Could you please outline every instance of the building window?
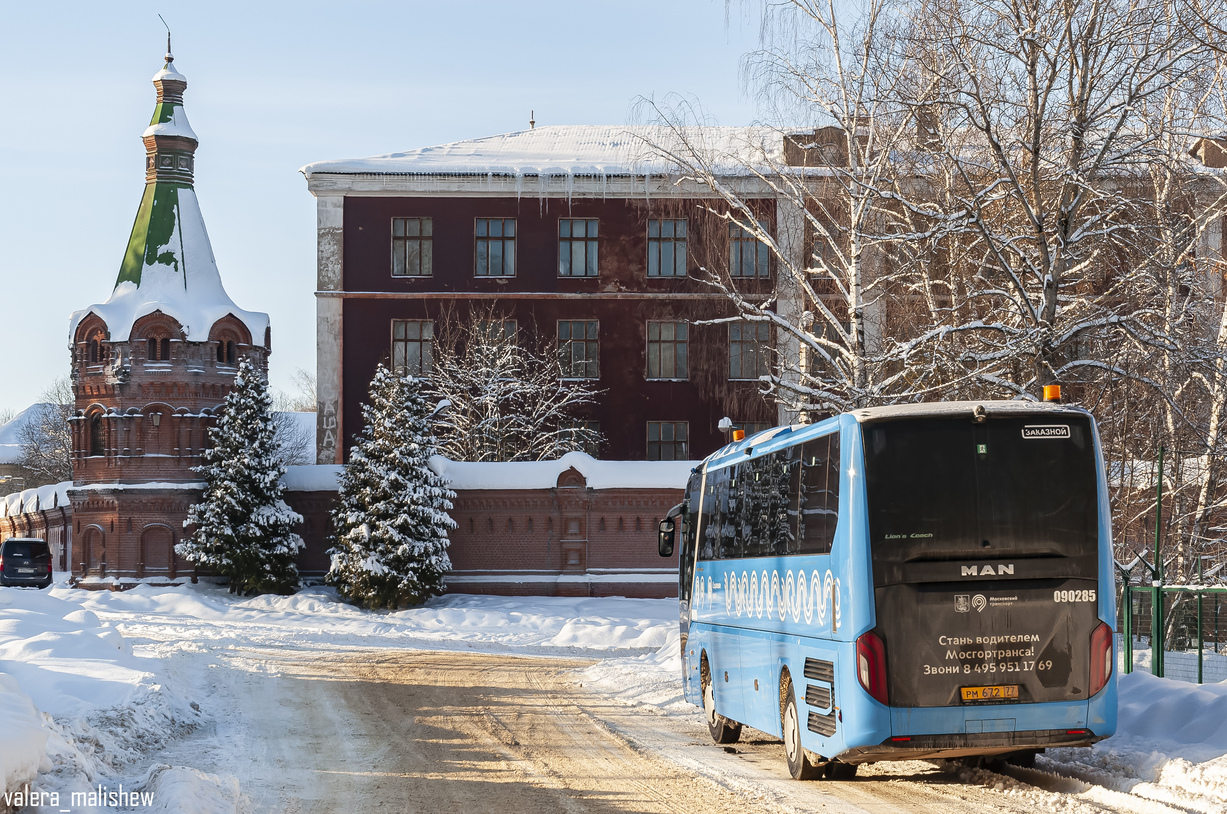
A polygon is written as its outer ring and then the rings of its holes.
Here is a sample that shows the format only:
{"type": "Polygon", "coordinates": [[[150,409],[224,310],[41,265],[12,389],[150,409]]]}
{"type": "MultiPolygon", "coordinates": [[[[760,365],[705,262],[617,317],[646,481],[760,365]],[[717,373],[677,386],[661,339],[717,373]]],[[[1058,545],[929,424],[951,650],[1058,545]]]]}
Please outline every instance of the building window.
{"type": "Polygon", "coordinates": [[[170,362],[170,342],[169,338],[164,338],[151,337],[147,339],[147,360],[151,362],[170,362]]]}
{"type": "Polygon", "coordinates": [[[586,379],[599,379],[598,320],[565,320],[558,322],[558,349],[563,378],[586,379]]]}
{"type": "Polygon", "coordinates": [[[657,322],[649,321],[647,325],[647,379],[688,379],[688,324],[684,322],[657,322]]]}
{"type": "Polygon", "coordinates": [[[432,218],[392,218],[392,276],[427,277],[432,275],[432,218]]]}
{"type": "Polygon", "coordinates": [[[765,322],[729,323],[730,380],[754,380],[770,373],[770,324],[765,322]]]}
{"type": "Polygon", "coordinates": [[[216,349],[216,357],[218,364],[236,365],[237,357],[236,342],[228,340],[219,340],[216,349]]]}
{"type": "Polygon", "coordinates": [[[652,277],[686,277],[686,257],[687,219],[653,219],[648,221],[648,265],[647,276],[652,277]]]}
{"type": "Polygon", "coordinates": [[[101,342],[97,339],[92,339],[89,341],[88,360],[89,364],[101,364],[103,361],[101,353],[101,342]]]}
{"type": "Polygon", "coordinates": [[[89,456],[94,457],[103,456],[105,453],[101,414],[96,413],[90,416],[89,423],[89,456]]]}
{"type": "Polygon", "coordinates": [[[564,422],[562,430],[564,438],[577,445],[586,453],[595,458],[599,456],[600,425],[598,421],[572,419],[564,422]]]}
{"type": "Polygon", "coordinates": [[[431,371],[433,356],[433,322],[425,320],[392,320],[392,344],[391,357],[393,371],[399,375],[425,375],[431,371]]]}
{"type": "Polygon", "coordinates": [[[476,246],[476,276],[499,277],[511,277],[515,275],[515,244],[516,222],[514,218],[478,218],[476,222],[475,234],[476,246]]]}
{"type": "MultiPolygon", "coordinates": [[[[767,278],[769,274],[769,251],[767,245],[756,238],[752,233],[735,223],[729,223],[730,256],[730,276],[737,278],[767,278]]],[[[760,227],[764,228],[760,222],[760,227]]]]}
{"type": "Polygon", "coordinates": [[[504,319],[502,320],[485,320],[479,321],[477,329],[481,340],[487,344],[496,344],[507,343],[512,344],[516,342],[518,326],[517,319],[504,319]]]}
{"type": "Polygon", "coordinates": [[[598,275],[598,262],[597,235],[598,221],[594,219],[559,219],[559,275],[565,277],[594,277],[598,275]]]}
{"type": "Polygon", "coordinates": [[[647,460],[688,460],[688,422],[658,422],[648,421],[647,426],[647,460]]]}

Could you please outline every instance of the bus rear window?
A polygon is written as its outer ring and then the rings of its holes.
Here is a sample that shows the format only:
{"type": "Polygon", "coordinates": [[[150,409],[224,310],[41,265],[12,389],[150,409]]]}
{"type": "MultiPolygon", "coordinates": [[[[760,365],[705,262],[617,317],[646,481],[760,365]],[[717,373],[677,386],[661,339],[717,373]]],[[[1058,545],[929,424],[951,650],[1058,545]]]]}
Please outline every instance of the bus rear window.
{"type": "Polygon", "coordinates": [[[870,534],[874,555],[896,562],[1006,556],[1082,556],[1095,553],[1098,539],[1096,460],[1090,423],[1084,416],[1041,414],[1029,416],[992,417],[980,424],[963,417],[918,418],[865,425],[864,438],[870,534]]]}

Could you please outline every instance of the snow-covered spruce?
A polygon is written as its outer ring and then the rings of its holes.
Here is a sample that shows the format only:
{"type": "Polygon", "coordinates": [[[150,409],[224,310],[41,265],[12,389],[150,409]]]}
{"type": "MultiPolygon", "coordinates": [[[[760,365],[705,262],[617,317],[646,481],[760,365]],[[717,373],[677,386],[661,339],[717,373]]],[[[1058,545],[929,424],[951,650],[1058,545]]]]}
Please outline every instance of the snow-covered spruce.
{"type": "Polygon", "coordinates": [[[340,478],[338,502],[332,516],[335,539],[327,581],[343,595],[373,608],[418,604],[445,591],[444,577],[450,568],[448,531],[457,526],[447,513],[456,495],[427,464],[436,442],[430,427],[435,417],[423,391],[425,382],[412,376],[398,376],[380,364],[371,383],[367,402],[362,409],[364,428],[357,438],[348,464],[340,478]]]}
{"type": "Polygon", "coordinates": [[[211,447],[204,453],[204,464],[194,469],[207,481],[202,502],[191,507],[184,527],[196,528],[176,549],[178,554],[198,566],[208,568],[228,578],[231,593],[290,593],[298,587],[299,577],[295,561],[304,541],[293,530],[303,519],[284,502],[281,479],[285,471],[276,445],[270,398],[264,376],[246,359],[240,362],[233,388],[222,406],[219,419],[210,432],[211,447]]]}

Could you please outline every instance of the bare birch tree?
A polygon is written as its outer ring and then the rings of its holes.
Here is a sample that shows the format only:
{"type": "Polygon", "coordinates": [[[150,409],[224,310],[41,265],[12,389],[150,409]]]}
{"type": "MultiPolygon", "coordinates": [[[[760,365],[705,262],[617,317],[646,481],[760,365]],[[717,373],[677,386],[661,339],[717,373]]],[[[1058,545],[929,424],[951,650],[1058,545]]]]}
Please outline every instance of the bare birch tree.
{"type": "Polygon", "coordinates": [[[26,488],[72,480],[72,440],[68,420],[72,413],[74,402],[72,387],[67,376],[58,379],[41,394],[39,402],[31,407],[31,413],[18,434],[22,447],[19,466],[26,472],[26,488]]]}
{"type": "Polygon", "coordinates": [[[694,184],[707,195],[700,205],[752,236],[770,251],[775,268],[775,287],[769,294],[755,295],[727,265],[705,265],[706,281],[726,294],[738,307],[738,320],[771,324],[777,335],[777,370],[762,379],[766,393],[795,413],[828,413],[885,403],[922,400],[950,390],[962,374],[942,362],[944,356],[928,346],[941,343],[953,311],[950,288],[939,295],[926,257],[939,230],[927,211],[914,209],[903,193],[914,186],[917,129],[912,98],[917,91],[912,54],[899,32],[901,6],[888,0],[868,0],[854,9],[833,0],[798,0],[765,9],[763,48],[747,61],[749,76],[779,118],[814,123],[814,131],[800,134],[798,127],[763,128],[733,155],[714,152],[703,143],[702,128],[687,127],[687,111],[660,111],[668,129],[650,146],[677,164],[680,184],[694,184]],[[761,221],[757,198],[774,201],[775,223],[761,221]]]}

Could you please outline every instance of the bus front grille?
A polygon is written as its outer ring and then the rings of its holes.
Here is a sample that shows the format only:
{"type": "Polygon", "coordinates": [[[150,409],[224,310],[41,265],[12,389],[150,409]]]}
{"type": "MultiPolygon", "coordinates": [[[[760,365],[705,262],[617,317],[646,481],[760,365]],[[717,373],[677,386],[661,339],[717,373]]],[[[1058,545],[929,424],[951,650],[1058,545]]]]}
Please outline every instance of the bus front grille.
{"type": "Polygon", "coordinates": [[[819,714],[811,711],[808,716],[808,729],[829,738],[836,730],[836,715],[833,709],[832,711],[824,715],[819,714]]]}
{"type": "Polygon", "coordinates": [[[806,657],[804,664],[804,674],[805,678],[818,681],[823,681],[833,684],[834,670],[833,663],[828,661],[815,659],[806,657]]]}

